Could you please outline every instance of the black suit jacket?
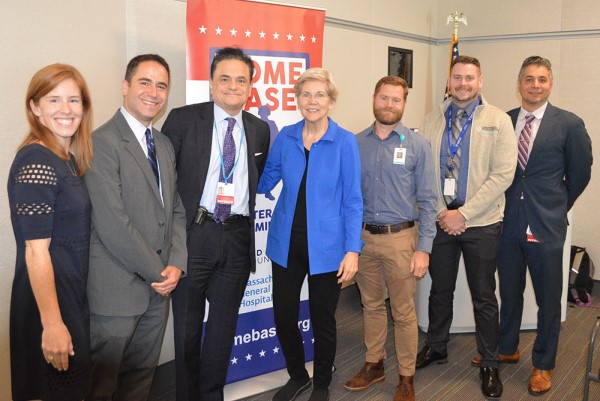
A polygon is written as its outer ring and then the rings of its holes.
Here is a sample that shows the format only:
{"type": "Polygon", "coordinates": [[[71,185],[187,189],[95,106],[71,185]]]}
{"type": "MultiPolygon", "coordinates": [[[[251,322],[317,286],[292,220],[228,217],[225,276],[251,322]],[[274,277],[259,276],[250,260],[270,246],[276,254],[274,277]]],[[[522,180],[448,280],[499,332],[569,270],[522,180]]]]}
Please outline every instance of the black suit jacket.
{"type": "MultiPolygon", "coordinates": [[[[543,242],[564,241],[568,224],[567,213],[587,185],[591,176],[592,154],[591,141],[582,119],[570,112],[558,108],[548,104],[535,138],[525,171],[518,165],[513,183],[506,192],[506,203],[503,232],[509,233],[518,227],[518,202],[524,202],[528,223],[535,238],[543,242]],[[523,193],[523,200],[519,199],[523,193]]],[[[508,112],[515,127],[520,108],[519,107],[508,112]]]]}
{"type": "MultiPolygon", "coordinates": [[[[173,109],[169,114],[161,130],[171,141],[175,150],[178,191],[186,211],[188,229],[192,223],[205,185],[209,165],[213,134],[214,102],[206,102],[173,109]]],[[[242,117],[246,139],[248,156],[249,202],[250,220],[249,235],[251,235],[250,260],[252,272],[256,264],[254,241],[255,236],[254,223],[254,217],[256,190],[259,178],[264,168],[268,154],[270,137],[268,124],[257,117],[244,111],[242,117]]]]}

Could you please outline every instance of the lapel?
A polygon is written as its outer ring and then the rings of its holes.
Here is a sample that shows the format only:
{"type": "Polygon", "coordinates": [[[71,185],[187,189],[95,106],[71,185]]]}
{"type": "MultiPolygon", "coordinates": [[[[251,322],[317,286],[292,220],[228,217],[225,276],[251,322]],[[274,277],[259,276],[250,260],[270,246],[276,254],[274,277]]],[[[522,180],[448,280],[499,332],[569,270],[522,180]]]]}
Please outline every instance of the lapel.
{"type": "Polygon", "coordinates": [[[204,188],[209,167],[211,154],[214,123],[214,109],[213,102],[210,102],[200,109],[198,113],[198,121],[197,130],[195,134],[196,142],[196,149],[198,164],[198,175],[199,191],[198,195],[200,196],[204,188]]]}
{"type": "Polygon", "coordinates": [[[242,111],[242,118],[244,126],[244,130],[246,138],[247,150],[248,173],[249,181],[249,188],[252,200],[252,194],[255,192],[258,181],[258,172],[255,161],[256,139],[256,128],[248,116],[247,112],[242,111]]]}
{"type": "Polygon", "coordinates": [[[174,184],[170,178],[175,176],[173,169],[174,164],[170,159],[169,151],[167,147],[167,144],[164,140],[164,136],[154,128],[152,130],[159,166],[161,182],[161,186],[163,195],[162,202],[165,210],[172,210],[172,198],[167,194],[172,194],[174,191],[172,187],[174,184]]]}
{"type": "MultiPolygon", "coordinates": [[[[119,109],[114,117],[114,119],[118,132],[125,143],[125,148],[131,155],[133,159],[141,169],[158,201],[162,203],[154,174],[144,153],[138,141],[121,112],[119,109]]],[[[163,153],[166,151],[163,147],[163,153]]]]}
{"type": "Polygon", "coordinates": [[[546,110],[542,119],[533,143],[533,147],[529,156],[527,164],[534,162],[539,158],[543,156],[544,145],[552,135],[553,129],[558,120],[557,111],[549,102],[546,109],[546,110]]]}

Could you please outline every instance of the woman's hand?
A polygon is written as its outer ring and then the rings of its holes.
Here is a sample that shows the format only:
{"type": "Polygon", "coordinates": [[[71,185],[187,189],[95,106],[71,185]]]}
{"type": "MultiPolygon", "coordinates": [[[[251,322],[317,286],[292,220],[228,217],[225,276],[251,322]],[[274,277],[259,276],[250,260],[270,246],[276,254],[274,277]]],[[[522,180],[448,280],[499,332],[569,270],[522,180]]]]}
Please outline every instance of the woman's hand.
{"type": "Polygon", "coordinates": [[[60,322],[46,325],[43,330],[42,335],[42,348],[43,354],[47,362],[51,364],[55,368],[60,371],[66,371],[69,366],[69,356],[73,356],[75,355],[70,333],[62,321],[60,322]]]}
{"type": "Polygon", "coordinates": [[[343,283],[341,282],[349,281],[353,279],[358,269],[358,252],[347,252],[342,260],[337,274],[338,280],[338,284],[343,283]]]}

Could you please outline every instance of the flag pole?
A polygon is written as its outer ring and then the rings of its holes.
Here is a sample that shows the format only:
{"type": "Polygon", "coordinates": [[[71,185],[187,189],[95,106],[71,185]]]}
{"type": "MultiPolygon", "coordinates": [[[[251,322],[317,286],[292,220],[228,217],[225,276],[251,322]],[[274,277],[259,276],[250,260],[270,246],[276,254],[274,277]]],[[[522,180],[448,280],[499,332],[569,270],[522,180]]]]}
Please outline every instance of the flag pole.
{"type": "MultiPolygon", "coordinates": [[[[450,45],[450,50],[448,66],[448,77],[450,77],[450,70],[452,62],[459,54],[458,47],[459,39],[458,32],[459,24],[462,23],[466,26],[468,25],[466,16],[462,13],[459,14],[456,10],[451,14],[447,17],[447,26],[451,23],[453,24],[454,31],[450,45]]],[[[450,90],[447,84],[446,89],[444,96],[444,100],[450,97],[450,90]]]]}

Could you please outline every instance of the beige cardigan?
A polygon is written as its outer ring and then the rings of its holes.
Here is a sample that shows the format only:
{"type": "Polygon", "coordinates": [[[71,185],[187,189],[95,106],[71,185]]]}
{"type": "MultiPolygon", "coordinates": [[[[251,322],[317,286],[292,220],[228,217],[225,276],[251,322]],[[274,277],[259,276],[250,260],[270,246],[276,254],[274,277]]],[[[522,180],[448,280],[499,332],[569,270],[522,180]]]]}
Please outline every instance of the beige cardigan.
{"type": "MultiPolygon", "coordinates": [[[[512,183],[517,163],[517,140],[511,120],[507,114],[496,107],[489,104],[482,97],[482,104],[476,107],[470,132],[470,141],[469,174],[467,184],[466,201],[464,205],[457,210],[466,218],[466,227],[486,226],[502,220],[505,203],[505,191],[512,183]]],[[[445,113],[453,99],[449,99],[426,116],[418,132],[431,143],[434,157],[438,197],[438,213],[446,208],[441,188],[440,165],[440,149],[442,139],[446,133],[446,120],[445,113]]]]}

